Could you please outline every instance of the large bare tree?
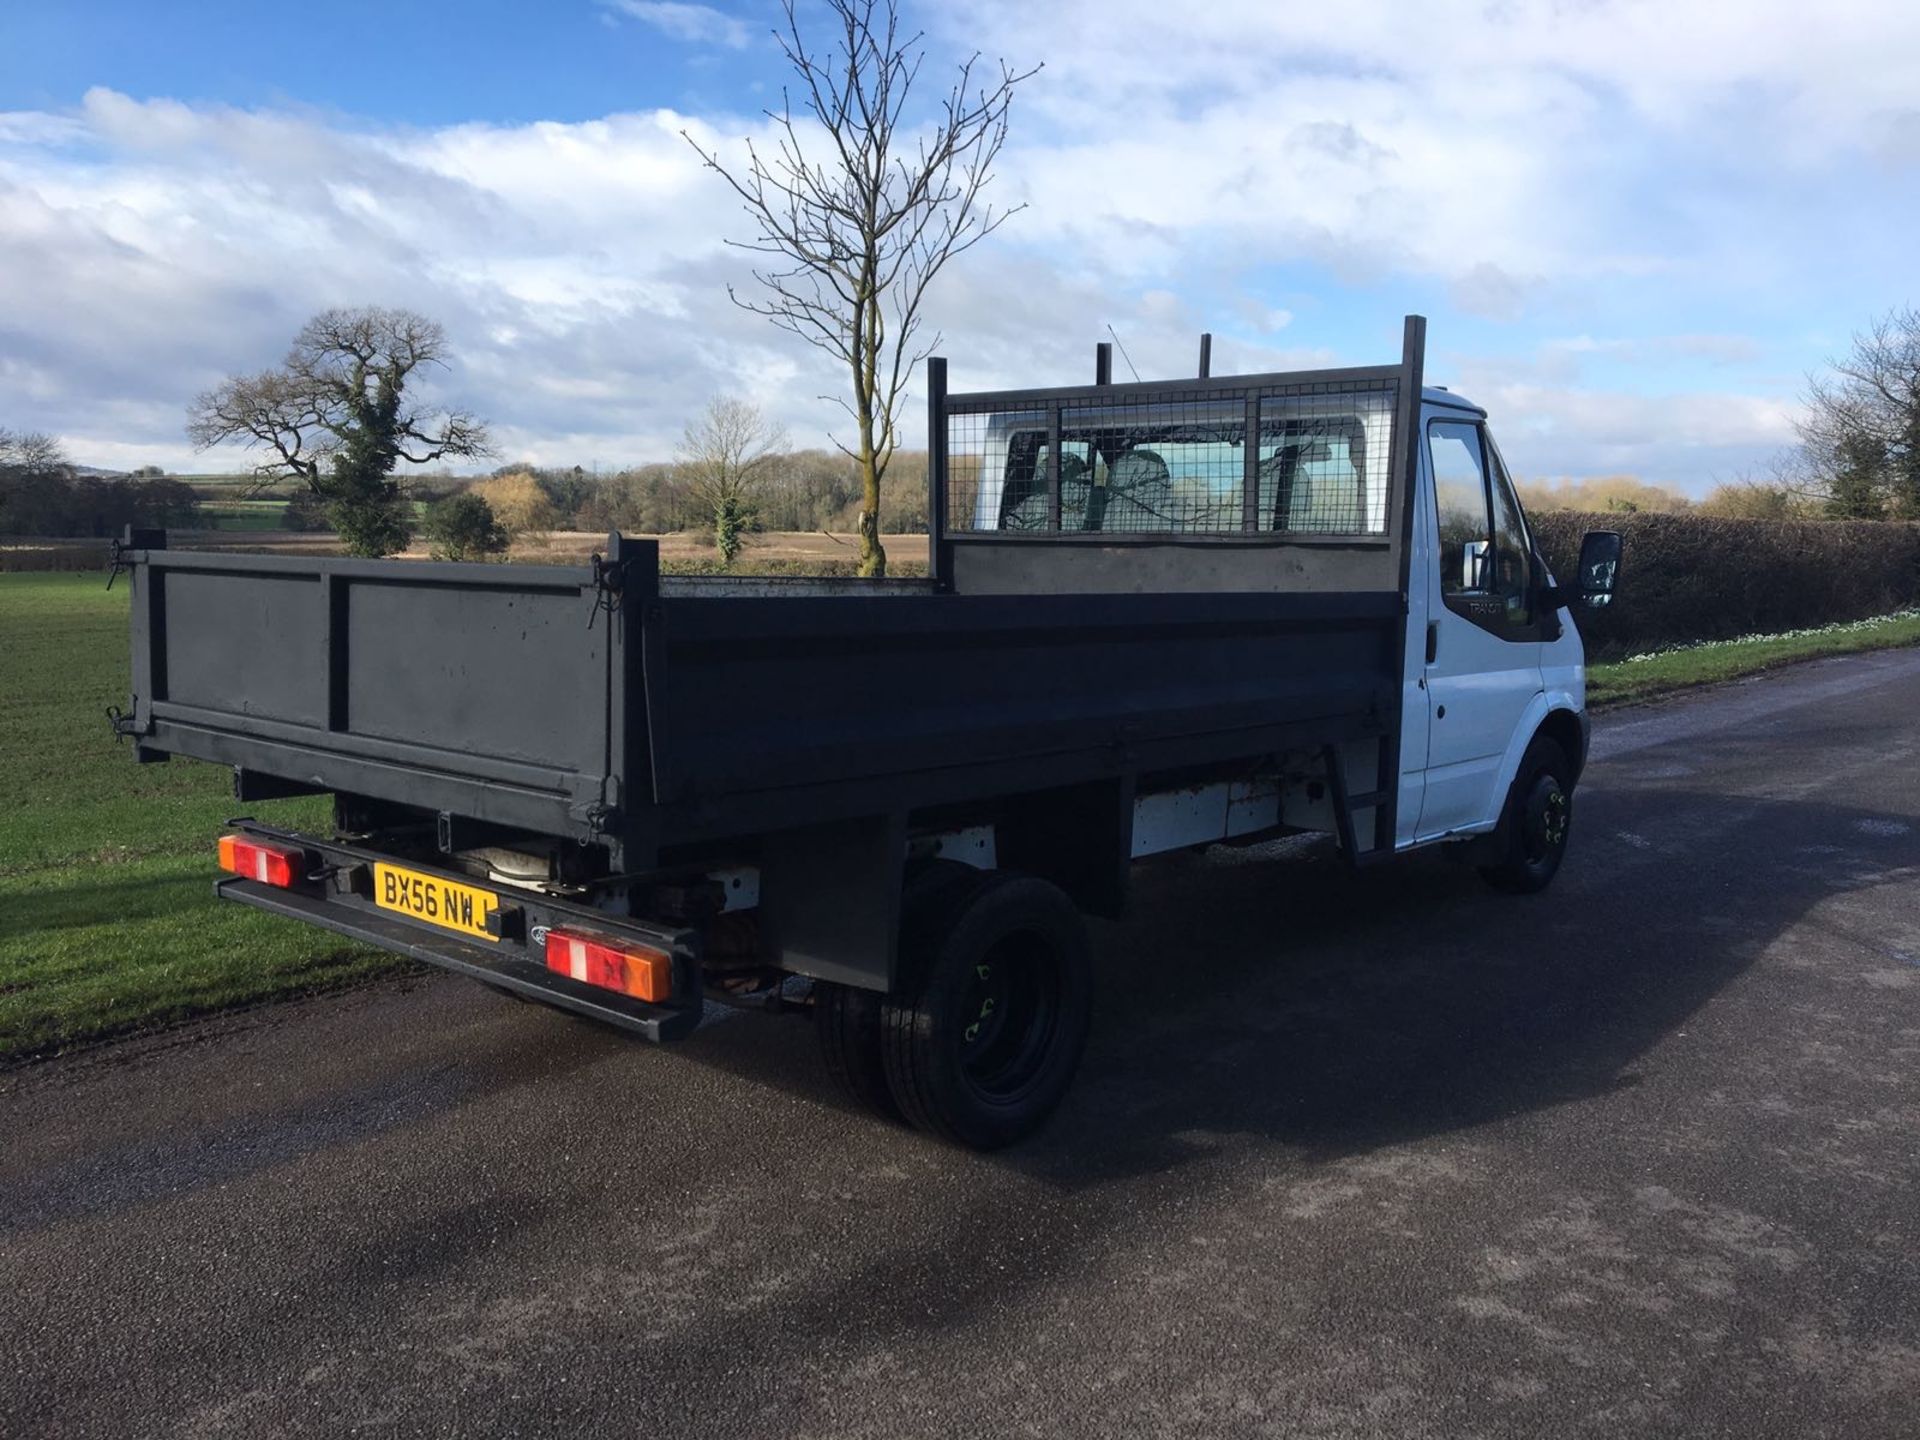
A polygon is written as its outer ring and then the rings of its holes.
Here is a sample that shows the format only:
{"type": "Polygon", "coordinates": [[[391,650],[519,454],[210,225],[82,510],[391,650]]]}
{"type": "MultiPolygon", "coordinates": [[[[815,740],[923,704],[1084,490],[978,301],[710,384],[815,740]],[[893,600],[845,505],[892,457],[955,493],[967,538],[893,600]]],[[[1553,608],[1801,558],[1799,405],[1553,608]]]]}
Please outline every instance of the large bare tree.
{"type": "Polygon", "coordinates": [[[948,262],[989,235],[1020,207],[995,212],[982,197],[1005,137],[1014,88],[1037,71],[983,66],[977,54],[961,64],[951,89],[922,115],[908,107],[924,58],[920,33],[901,35],[897,0],[824,0],[834,33],[822,47],[803,36],[794,0],[783,0],[785,29],[774,33],[798,82],[768,114],[778,137],[770,153],[748,141],[745,165],[731,168],[687,134],[688,143],[736,191],[756,229],[752,239],[730,242],[771,258],[754,272],[766,298],[744,299],[729,286],[733,301],[825,351],[848,368],[852,398],[838,400],[854,423],[854,443],[835,442],[859,467],[863,495],[859,522],[861,574],[884,575],[886,558],[877,533],[881,488],[897,446],[900,409],[913,368],[932,351],[938,336],[922,343],[922,307],[927,288],[948,262]]]}
{"type": "Polygon", "coordinates": [[[712,399],[701,416],[686,427],[678,457],[677,472],[713,526],[715,541],[723,563],[730,565],[739,552],[745,530],[753,522],[757,496],[785,445],[785,433],[750,402],[728,396],[712,399]]]}
{"type": "Polygon", "coordinates": [[[188,436],[202,448],[231,440],[265,453],[255,472],[265,485],[291,479],[325,502],[329,518],[353,554],[389,555],[407,546],[411,532],[410,506],[392,472],[402,460],[415,465],[491,454],[485,426],[463,410],[415,408],[405,393],[423,369],[446,366],[450,346],[439,323],[402,308],[328,309],[303,326],[281,366],[255,375],[231,377],[197,399],[189,409],[188,436]]]}
{"type": "Polygon", "coordinates": [[[1810,378],[1806,414],[1799,426],[1807,462],[1824,483],[1831,512],[1847,518],[1878,518],[1889,513],[1908,519],[1920,519],[1920,307],[1891,310],[1853,338],[1851,353],[1831,363],[1831,375],[1810,378]]]}

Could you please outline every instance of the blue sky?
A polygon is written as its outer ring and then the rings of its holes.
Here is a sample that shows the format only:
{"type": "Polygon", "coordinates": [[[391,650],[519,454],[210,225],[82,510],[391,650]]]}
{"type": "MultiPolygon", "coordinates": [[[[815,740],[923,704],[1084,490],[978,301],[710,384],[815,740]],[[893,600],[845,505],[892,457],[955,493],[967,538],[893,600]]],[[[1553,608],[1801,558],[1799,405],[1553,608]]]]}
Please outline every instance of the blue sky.
{"type": "MultiPolygon", "coordinates": [[[[1920,227],[1920,6],[1840,0],[1814,17],[1802,5],[1529,0],[1413,7],[1383,0],[1310,8],[1231,0],[1188,11],[1149,0],[908,7],[927,34],[929,82],[972,49],[1048,67],[1022,90],[996,191],[1029,207],[952,271],[933,303],[957,386],[1078,380],[1111,323],[1144,373],[1184,371],[1202,328],[1216,332],[1216,370],[1377,361],[1392,356],[1402,313],[1431,319],[1430,375],[1488,404],[1514,468],[1537,477],[1630,473],[1699,493],[1788,444],[1804,376],[1877,312],[1916,300],[1910,238],[1920,227]]],[[[223,374],[271,364],[305,316],[329,304],[408,303],[446,322],[459,358],[440,388],[492,419],[507,457],[608,466],[667,455],[686,417],[713,393],[743,393],[780,418],[800,445],[824,440],[839,379],[815,354],[727,304],[746,267],[719,242],[744,222],[677,133],[737,145],[783,78],[764,0],[552,0],[552,4],[16,5],[0,9],[0,426],[57,432],[82,462],[210,468],[238,457],[194,457],[181,434],[185,404],[223,374]]]]}
{"type": "MultiPolygon", "coordinates": [[[[255,107],[314,107],[347,118],[431,126],[481,119],[502,123],[584,120],[655,104],[694,109],[735,102],[743,69],[777,80],[776,58],[763,47],[720,44],[676,32],[595,3],[532,4],[522,0],[468,0],[459,4],[335,0],[321,7],[251,3],[86,3],[9,5],[0,19],[0,107],[57,110],[77,105],[88,89],[101,86],[131,95],[255,107]]],[[[742,5],[729,17],[745,31],[754,8],[742,5]]],[[[771,12],[753,28],[770,30],[771,12]]]]}

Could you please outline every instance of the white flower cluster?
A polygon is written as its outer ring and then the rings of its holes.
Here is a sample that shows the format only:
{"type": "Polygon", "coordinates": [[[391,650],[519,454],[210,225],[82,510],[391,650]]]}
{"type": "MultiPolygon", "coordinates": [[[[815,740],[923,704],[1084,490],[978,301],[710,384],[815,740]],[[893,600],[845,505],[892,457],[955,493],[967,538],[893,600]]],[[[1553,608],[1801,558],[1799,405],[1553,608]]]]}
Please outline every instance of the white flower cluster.
{"type": "Polygon", "coordinates": [[[1626,657],[1623,663],[1632,664],[1647,661],[1666,655],[1713,647],[1743,645],[1820,636],[1836,636],[1872,629],[1898,620],[1920,618],[1920,607],[1912,607],[1884,615],[1846,622],[1836,622],[1828,625],[1773,633],[1751,634],[1727,640],[1705,640],[1681,643],[1626,657]]]}

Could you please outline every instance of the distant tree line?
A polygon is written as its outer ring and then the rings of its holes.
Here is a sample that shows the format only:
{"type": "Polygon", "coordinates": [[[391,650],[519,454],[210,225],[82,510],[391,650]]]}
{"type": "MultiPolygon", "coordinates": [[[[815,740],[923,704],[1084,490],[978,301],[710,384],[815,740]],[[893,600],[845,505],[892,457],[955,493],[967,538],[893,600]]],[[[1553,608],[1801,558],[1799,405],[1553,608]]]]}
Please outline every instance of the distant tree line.
{"type": "MultiPolygon", "coordinates": [[[[304,328],[282,369],[230,380],[195,404],[192,432],[203,443],[236,438],[269,453],[256,472],[263,482],[292,480],[285,521],[289,529],[334,529],[358,553],[391,553],[409,542],[418,504],[425,504],[425,534],[435,553],[469,559],[501,554],[514,540],[537,547],[551,531],[708,532],[726,562],[754,531],[859,533],[871,520],[873,464],[843,450],[788,449],[783,432],[748,401],[719,396],[688,426],[676,458],[598,474],[583,468],[509,464],[478,482],[444,474],[396,476],[395,465],[486,454],[486,427],[462,411],[413,411],[402,394],[415,370],[444,363],[445,336],[435,323],[403,311],[329,311],[304,328]]],[[[1721,483],[1701,500],[1627,476],[1521,484],[1528,510],[1698,515],[1763,520],[1920,520],[1920,308],[1891,311],[1854,338],[1850,353],[1810,380],[1798,446],[1778,456],[1766,472],[1721,483]]],[[[150,467],[119,476],[80,473],[47,436],[0,431],[0,534],[107,536],[129,524],[193,526],[202,514],[193,488],[150,467]]],[[[924,532],[927,526],[925,451],[895,451],[879,503],[879,533],[924,532]]]]}
{"type": "MultiPolygon", "coordinates": [[[[703,499],[698,467],[683,459],[638,464],[598,475],[580,466],[503,465],[481,480],[439,472],[398,479],[398,496],[425,506],[424,540],[438,549],[443,543],[430,522],[437,506],[469,494],[488,505],[484,519],[470,504],[460,508],[455,546],[466,559],[500,551],[485,541],[492,523],[510,539],[536,545],[551,531],[622,531],[636,535],[713,530],[715,519],[711,497],[703,499]]],[[[126,474],[83,474],[50,437],[0,429],[0,534],[42,537],[110,537],[129,524],[190,529],[213,523],[194,484],[149,465],[126,474]]],[[[779,450],[768,454],[749,490],[737,496],[736,524],[743,534],[774,531],[856,533],[862,480],[849,458],[824,449],[779,450]]],[[[925,452],[901,451],[894,461],[895,484],[883,493],[881,530],[886,533],[923,532],[926,527],[925,452]]],[[[253,493],[285,496],[284,529],[311,532],[332,531],[329,499],[302,485],[253,493]]]]}
{"type": "Polygon", "coordinates": [[[199,505],[192,487],[149,466],[128,475],[95,475],[78,472],[53,438],[38,434],[21,434],[0,428],[0,534],[43,537],[60,536],[115,536],[127,525],[190,527],[198,519],[199,505]]]}
{"type": "Polygon", "coordinates": [[[1793,520],[1849,517],[1833,516],[1822,497],[1782,483],[1771,472],[1763,476],[1748,475],[1716,484],[1704,497],[1696,499],[1674,489],[1623,475],[1551,481],[1519,481],[1516,486],[1528,514],[1560,512],[1630,514],[1693,514],[1730,519],[1793,520]]]}
{"type": "MultiPolygon", "coordinates": [[[[699,467],[684,459],[643,463],[596,475],[575,467],[543,467],[527,463],[504,466],[472,487],[499,510],[493,487],[511,476],[529,479],[548,504],[544,514],[535,513],[534,530],[618,530],[634,534],[658,534],[710,529],[716,523],[712,504],[701,497],[699,467]]],[[[823,449],[777,450],[766,457],[752,490],[751,516],[743,526],[748,531],[856,533],[862,498],[862,479],[855,461],[823,449]]],[[[894,483],[882,494],[881,531],[891,534],[926,530],[925,451],[901,451],[893,460],[894,483]]]]}

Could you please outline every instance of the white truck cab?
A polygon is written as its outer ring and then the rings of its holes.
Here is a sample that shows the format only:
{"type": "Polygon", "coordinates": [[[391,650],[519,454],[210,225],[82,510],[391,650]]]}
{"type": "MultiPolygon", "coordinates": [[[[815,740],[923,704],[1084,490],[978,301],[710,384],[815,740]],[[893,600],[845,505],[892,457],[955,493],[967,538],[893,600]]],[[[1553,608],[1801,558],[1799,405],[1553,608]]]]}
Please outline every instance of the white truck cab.
{"type": "Polygon", "coordinates": [[[1443,389],[1424,390],[1416,453],[1419,473],[1413,525],[1404,674],[1401,798],[1397,818],[1396,848],[1491,833],[1498,824],[1530,744],[1543,733],[1556,739],[1577,774],[1586,750],[1585,661],[1580,635],[1532,541],[1512,480],[1487,424],[1486,411],[1443,389]]]}
{"type": "MultiPolygon", "coordinates": [[[[972,465],[977,479],[961,517],[968,531],[1058,541],[1184,545],[1190,568],[1214,541],[1234,545],[1254,532],[1302,547],[1269,549],[1266,572],[1275,588],[1344,590],[1353,571],[1329,567],[1319,579],[1306,565],[1332,566],[1343,549],[1388,546],[1397,535],[1406,548],[1397,779],[1391,839],[1377,838],[1372,853],[1467,841],[1495,883],[1530,890],[1550,881],[1569,833],[1571,791],[1584,762],[1587,742],[1583,647],[1570,607],[1608,602],[1618,560],[1619,536],[1597,531],[1582,556],[1582,590],[1557,587],[1533,540],[1484,409],[1440,386],[1422,387],[1416,416],[1399,419],[1374,393],[1329,387],[1249,425],[1243,400],[1181,395],[1141,403],[1010,408],[986,416],[972,465]],[[1395,474],[1411,480],[1412,505],[1402,512],[1395,474]]],[[[1195,841],[1191,825],[1156,823],[1194,808],[1145,796],[1135,833],[1135,855],[1195,841]]],[[[1335,831],[1332,811],[1282,790],[1279,819],[1286,826],[1335,831]]],[[[1199,802],[1226,817],[1237,803],[1229,786],[1199,802]]],[[[1355,751],[1347,763],[1364,772],[1370,757],[1355,751]]],[[[1234,584],[1249,585],[1249,568],[1242,564],[1234,584]]],[[[1100,584],[1122,570],[1109,564],[1100,584]]]]}

